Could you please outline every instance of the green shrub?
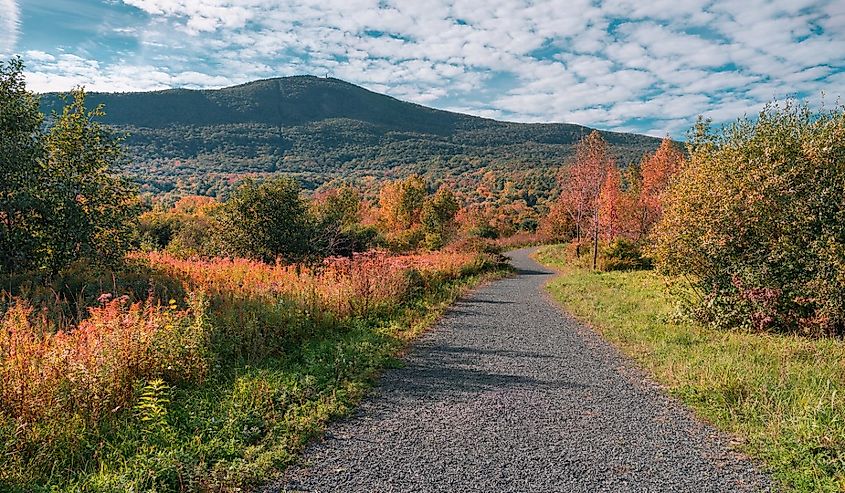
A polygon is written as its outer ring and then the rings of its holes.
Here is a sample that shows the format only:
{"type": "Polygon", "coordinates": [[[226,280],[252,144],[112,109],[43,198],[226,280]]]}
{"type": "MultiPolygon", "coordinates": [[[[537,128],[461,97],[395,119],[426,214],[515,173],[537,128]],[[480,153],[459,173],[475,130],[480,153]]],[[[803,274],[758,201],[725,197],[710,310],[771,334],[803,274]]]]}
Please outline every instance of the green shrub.
{"type": "Polygon", "coordinates": [[[487,225],[482,225],[472,230],[470,233],[471,236],[488,239],[497,239],[499,236],[499,232],[495,227],[487,225]]]}
{"type": "Polygon", "coordinates": [[[137,204],[135,187],[119,171],[125,160],[120,137],[97,120],[104,116],[103,107],[87,108],[83,89],[72,90],[61,111],[53,115],[48,126],[42,125],[43,116],[39,111],[38,96],[26,90],[21,59],[13,59],[6,63],[0,61],[0,188],[0,208],[3,218],[0,222],[0,273],[7,275],[36,270],[49,277],[74,262],[84,259],[104,265],[118,265],[131,244],[137,204]]]}
{"type": "Polygon", "coordinates": [[[651,260],[643,255],[642,250],[640,245],[630,240],[622,239],[618,239],[601,248],[599,263],[601,270],[606,271],[621,271],[651,269],[652,265],[651,260]]]}
{"type": "Polygon", "coordinates": [[[220,209],[216,215],[220,246],[226,254],[274,263],[278,258],[287,261],[300,261],[310,254],[309,233],[306,204],[301,195],[300,185],[291,178],[281,177],[259,183],[247,179],[220,209]]]}
{"type": "Polygon", "coordinates": [[[768,106],[756,120],[742,119],[714,134],[705,122],[700,122],[689,142],[690,161],[667,190],[663,217],[655,231],[652,253],[660,273],[688,280],[697,296],[695,311],[703,320],[725,327],[745,327],[757,330],[796,331],[807,334],[845,334],[845,149],[845,114],[841,108],[828,112],[812,112],[806,107],[790,102],[783,106],[768,106]]]}
{"type": "Polygon", "coordinates": [[[389,249],[394,252],[405,252],[410,251],[418,247],[425,239],[425,232],[421,226],[415,226],[397,233],[393,233],[387,236],[386,241],[389,249]]]}

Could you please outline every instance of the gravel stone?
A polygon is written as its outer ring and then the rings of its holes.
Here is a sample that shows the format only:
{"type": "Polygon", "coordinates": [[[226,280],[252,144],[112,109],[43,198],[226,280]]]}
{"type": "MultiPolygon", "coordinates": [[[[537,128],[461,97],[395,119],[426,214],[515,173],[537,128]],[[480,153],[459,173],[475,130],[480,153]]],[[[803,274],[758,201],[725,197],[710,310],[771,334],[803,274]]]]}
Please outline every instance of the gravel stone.
{"type": "Polygon", "coordinates": [[[590,329],[569,316],[551,301],[543,288],[554,274],[529,258],[530,248],[509,253],[518,275],[481,287],[454,305],[435,326],[413,345],[402,367],[385,371],[377,386],[350,418],[331,424],[323,438],[307,447],[299,463],[289,468],[280,480],[264,487],[263,492],[311,491],[425,492],[444,491],[475,492],[597,492],[706,492],[771,491],[771,481],[752,461],[731,450],[730,437],[697,420],[690,411],[666,395],[628,359],[590,329]]]}

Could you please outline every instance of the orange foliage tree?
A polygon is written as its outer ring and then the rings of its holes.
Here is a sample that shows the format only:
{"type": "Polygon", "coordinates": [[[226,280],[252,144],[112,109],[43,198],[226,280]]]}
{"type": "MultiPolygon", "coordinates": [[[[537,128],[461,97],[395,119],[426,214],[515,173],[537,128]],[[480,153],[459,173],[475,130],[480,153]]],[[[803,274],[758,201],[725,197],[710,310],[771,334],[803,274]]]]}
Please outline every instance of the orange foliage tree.
{"type": "Polygon", "coordinates": [[[179,199],[173,206],[172,210],[174,212],[186,214],[207,214],[221,204],[213,197],[194,195],[188,195],[179,199]]]}
{"type": "Polygon", "coordinates": [[[419,224],[422,206],[427,195],[427,186],[424,180],[418,175],[412,175],[405,179],[385,183],[381,189],[379,199],[380,214],[383,223],[389,231],[400,232],[419,224]]]}
{"type": "Polygon", "coordinates": [[[641,235],[643,236],[649,232],[661,217],[662,213],[662,196],[670,182],[671,178],[680,170],[684,162],[684,155],[672,142],[669,138],[665,137],[662,141],[660,146],[654,154],[645,156],[641,165],[642,188],[639,196],[641,209],[641,235]]]}
{"type": "Polygon", "coordinates": [[[608,170],[600,192],[598,208],[601,219],[599,235],[604,241],[610,241],[620,236],[622,232],[622,219],[623,209],[627,204],[623,204],[623,195],[621,187],[621,174],[617,167],[613,167],[608,170]]]}
{"type": "Polygon", "coordinates": [[[586,232],[591,232],[593,236],[593,263],[595,268],[597,261],[597,254],[599,230],[599,200],[609,170],[615,167],[614,159],[609,154],[607,144],[598,131],[594,131],[578,143],[575,150],[575,158],[567,169],[563,180],[560,200],[575,226],[575,231],[579,245],[586,232]]]}

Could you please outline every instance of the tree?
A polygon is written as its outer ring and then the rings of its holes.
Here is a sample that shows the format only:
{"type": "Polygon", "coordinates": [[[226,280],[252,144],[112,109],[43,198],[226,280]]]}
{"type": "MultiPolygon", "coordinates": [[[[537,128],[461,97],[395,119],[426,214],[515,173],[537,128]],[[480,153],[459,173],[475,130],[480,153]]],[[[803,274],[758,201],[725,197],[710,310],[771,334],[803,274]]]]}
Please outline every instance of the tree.
{"type": "MultiPolygon", "coordinates": [[[[640,198],[642,186],[641,167],[639,163],[630,163],[621,173],[622,191],[620,198],[619,213],[619,234],[623,237],[638,245],[641,244],[646,235],[646,232],[643,227],[643,208],[641,204],[640,198]]],[[[644,155],[643,159],[648,158],[644,155]]]]}
{"type": "Polygon", "coordinates": [[[572,239],[575,227],[572,217],[568,214],[562,201],[556,201],[551,206],[547,214],[543,215],[539,222],[538,232],[542,237],[557,241],[567,241],[572,239]]]}
{"type": "Polygon", "coordinates": [[[324,256],[344,255],[348,256],[357,251],[365,250],[373,240],[376,233],[373,228],[363,227],[361,223],[363,208],[361,193],[357,188],[348,185],[344,185],[338,188],[328,190],[317,193],[311,203],[312,229],[312,237],[311,241],[312,249],[324,256]]]}
{"type": "Polygon", "coordinates": [[[252,180],[246,180],[220,208],[216,216],[219,240],[221,251],[229,255],[245,257],[270,263],[280,260],[289,261],[302,261],[311,253],[308,242],[309,236],[306,204],[301,197],[299,184],[291,178],[281,177],[258,183],[252,180]]]}
{"type": "Polygon", "coordinates": [[[644,158],[640,167],[640,171],[642,182],[641,191],[639,195],[642,215],[642,231],[647,233],[659,219],[662,213],[662,197],[672,178],[682,168],[684,161],[684,155],[673,143],[669,138],[665,137],[654,154],[644,158]]]}
{"type": "Polygon", "coordinates": [[[423,240],[425,235],[420,220],[423,205],[428,194],[428,188],[426,182],[417,175],[412,175],[405,179],[389,182],[383,185],[379,195],[380,217],[381,224],[386,232],[385,236],[392,249],[400,251],[415,248],[423,240]]]}
{"type": "Polygon", "coordinates": [[[608,171],[601,189],[599,199],[600,235],[606,241],[612,241],[622,234],[623,198],[621,187],[621,173],[616,167],[612,167],[608,171]]]}
{"type": "Polygon", "coordinates": [[[215,252],[213,212],[222,204],[212,197],[196,196],[191,195],[180,198],[170,209],[165,209],[160,202],[152,209],[141,214],[139,218],[140,246],[145,249],[165,249],[169,252],[183,258],[199,256],[214,256],[215,252]]]}
{"type": "Polygon", "coordinates": [[[7,63],[0,62],[0,178],[0,256],[0,272],[8,272],[33,266],[40,239],[38,222],[42,219],[43,205],[40,201],[39,187],[44,183],[46,176],[41,166],[42,144],[41,135],[42,115],[39,111],[39,101],[37,96],[26,90],[23,74],[23,61],[19,58],[15,58],[7,63]]]}
{"type": "Polygon", "coordinates": [[[213,197],[194,195],[189,195],[180,198],[173,206],[173,212],[178,213],[192,215],[200,214],[204,215],[209,213],[221,204],[213,197]]]}
{"type": "Polygon", "coordinates": [[[104,114],[101,107],[88,111],[85,106],[85,93],[81,88],[72,91],[61,113],[51,116],[52,125],[46,130],[42,127],[43,117],[38,110],[38,98],[26,90],[22,73],[23,62],[18,58],[0,66],[0,184],[0,269],[7,272],[37,269],[52,276],[73,261],[85,258],[101,263],[113,264],[122,260],[132,238],[137,199],[134,187],[118,173],[124,157],[120,139],[95,120],[104,114]]]}
{"type": "Polygon", "coordinates": [[[88,258],[107,263],[115,263],[121,260],[129,247],[137,213],[138,200],[135,188],[127,179],[117,174],[126,159],[119,138],[95,120],[105,114],[101,105],[90,111],[85,107],[85,93],[81,88],[72,91],[62,113],[53,116],[54,122],[44,138],[46,182],[44,200],[51,211],[44,218],[46,244],[42,245],[42,256],[49,272],[54,273],[72,261],[82,258],[88,258]]]}
{"type": "Polygon", "coordinates": [[[421,210],[427,194],[427,185],[421,177],[415,174],[405,179],[385,183],[380,191],[379,202],[382,219],[388,229],[395,232],[410,228],[415,225],[419,224],[421,210]]]}
{"type": "Polygon", "coordinates": [[[420,214],[425,236],[426,247],[430,249],[439,249],[448,241],[453,229],[456,214],[459,209],[459,205],[452,191],[447,186],[441,186],[434,195],[427,198],[424,203],[420,214]]]}
{"type": "Polygon", "coordinates": [[[606,143],[598,131],[593,131],[579,142],[576,146],[574,159],[566,171],[562,186],[561,199],[575,226],[579,245],[586,230],[590,229],[593,235],[593,269],[597,267],[598,244],[599,234],[599,200],[608,170],[615,166],[613,159],[609,154],[606,143]]]}

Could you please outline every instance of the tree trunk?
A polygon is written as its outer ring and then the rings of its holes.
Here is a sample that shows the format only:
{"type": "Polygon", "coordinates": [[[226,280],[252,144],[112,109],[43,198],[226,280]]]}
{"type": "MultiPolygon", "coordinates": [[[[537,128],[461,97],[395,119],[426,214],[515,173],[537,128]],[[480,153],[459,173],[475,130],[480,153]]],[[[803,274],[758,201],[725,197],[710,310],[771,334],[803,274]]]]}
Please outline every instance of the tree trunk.
{"type": "Polygon", "coordinates": [[[597,268],[597,257],[598,239],[599,235],[598,230],[598,210],[597,208],[594,217],[594,223],[593,254],[593,270],[595,271],[597,268]]]}
{"type": "Polygon", "coordinates": [[[580,226],[576,224],[576,233],[577,237],[576,244],[576,261],[580,256],[580,249],[582,238],[582,234],[580,226]]]}

